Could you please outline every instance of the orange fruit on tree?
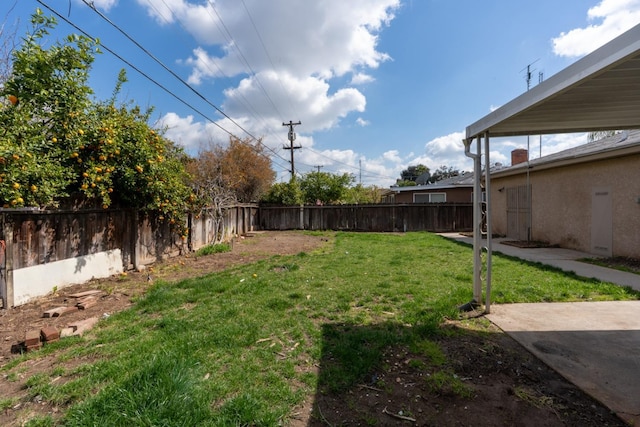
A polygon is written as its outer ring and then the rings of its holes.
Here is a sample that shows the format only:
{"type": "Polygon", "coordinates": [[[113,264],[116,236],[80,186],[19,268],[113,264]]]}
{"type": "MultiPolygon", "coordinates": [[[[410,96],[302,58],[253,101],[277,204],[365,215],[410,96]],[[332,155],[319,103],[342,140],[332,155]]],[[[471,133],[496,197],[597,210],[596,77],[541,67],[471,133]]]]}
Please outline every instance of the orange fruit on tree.
{"type": "Polygon", "coordinates": [[[18,102],[18,98],[14,95],[9,95],[8,98],[12,105],[16,105],[18,102]]]}

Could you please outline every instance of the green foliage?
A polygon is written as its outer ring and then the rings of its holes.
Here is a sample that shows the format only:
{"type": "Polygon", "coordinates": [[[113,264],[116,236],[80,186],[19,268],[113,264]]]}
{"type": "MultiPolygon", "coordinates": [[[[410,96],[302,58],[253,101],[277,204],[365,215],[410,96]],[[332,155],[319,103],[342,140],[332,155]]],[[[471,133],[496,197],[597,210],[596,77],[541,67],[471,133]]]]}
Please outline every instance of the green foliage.
{"type": "Polygon", "coordinates": [[[442,165],[432,173],[429,179],[429,183],[434,183],[440,181],[444,179],[451,178],[460,175],[460,171],[457,169],[451,166],[442,165]]]}
{"type": "Polygon", "coordinates": [[[417,164],[419,165],[414,165],[410,166],[406,169],[401,172],[401,181],[409,181],[414,182],[414,186],[417,178],[421,175],[430,171],[430,170],[427,166],[422,164],[417,164]]]}
{"type": "Polygon", "coordinates": [[[364,186],[360,184],[347,188],[342,200],[346,204],[373,204],[381,202],[381,189],[375,185],[371,186],[364,186]]]}
{"type": "Polygon", "coordinates": [[[204,256],[218,253],[222,253],[231,251],[230,245],[225,243],[220,243],[216,244],[212,244],[205,246],[201,248],[196,251],[195,256],[204,256]]]}
{"type": "Polygon", "coordinates": [[[262,196],[261,203],[274,204],[288,206],[297,206],[303,204],[303,194],[297,179],[286,183],[277,183],[273,184],[266,194],[262,196]]]}
{"type": "Polygon", "coordinates": [[[81,36],[72,35],[46,49],[42,46],[49,32],[57,24],[54,18],[46,17],[38,10],[32,17],[33,31],[14,53],[12,75],[0,92],[0,96],[9,100],[0,106],[0,205],[7,207],[54,207],[73,196],[95,201],[96,205],[108,208],[116,200],[126,206],[156,212],[174,222],[179,220],[191,199],[184,165],[186,156],[180,149],[148,126],[149,112],[143,114],[137,106],[115,106],[115,99],[126,77],[123,71],[119,76],[113,99],[103,102],[95,102],[90,98],[92,91],[87,83],[94,55],[99,52],[97,41],[81,36]]]}
{"type": "Polygon", "coordinates": [[[440,370],[442,371],[437,371],[426,377],[425,381],[432,392],[442,395],[458,396],[464,398],[469,398],[473,396],[473,389],[465,383],[455,374],[446,370],[440,370]]]}
{"type": "Polygon", "coordinates": [[[341,175],[324,172],[312,172],[305,175],[299,180],[304,202],[308,204],[330,204],[339,202],[346,193],[349,186],[354,180],[353,176],[347,173],[341,175]]]}
{"type": "Polygon", "coordinates": [[[94,41],[82,36],[69,36],[64,44],[56,43],[48,49],[42,48],[39,43],[56,24],[55,19],[46,17],[38,10],[32,17],[33,31],[24,41],[22,47],[14,52],[12,77],[6,82],[0,93],[0,97],[8,99],[0,108],[0,203],[6,207],[37,206],[50,206],[56,204],[55,199],[68,195],[68,188],[74,177],[67,147],[56,143],[53,135],[68,135],[70,140],[77,138],[80,130],[80,117],[90,105],[89,97],[91,90],[86,84],[96,45],[94,41]]]}
{"type": "Polygon", "coordinates": [[[397,180],[395,184],[394,185],[398,187],[403,187],[414,186],[416,185],[415,181],[405,180],[397,180]]]}

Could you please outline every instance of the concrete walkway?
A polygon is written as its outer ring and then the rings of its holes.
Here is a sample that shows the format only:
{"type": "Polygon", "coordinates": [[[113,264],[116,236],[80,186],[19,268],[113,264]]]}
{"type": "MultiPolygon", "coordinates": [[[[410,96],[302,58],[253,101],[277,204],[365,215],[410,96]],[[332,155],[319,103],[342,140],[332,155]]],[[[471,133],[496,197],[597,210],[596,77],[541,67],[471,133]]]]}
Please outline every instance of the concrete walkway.
{"type": "MultiPolygon", "coordinates": [[[[609,408],[630,424],[640,426],[640,301],[610,301],[602,302],[507,304],[493,304],[487,318],[544,362],[574,384],[609,408]]],[[[596,266],[577,261],[581,258],[591,258],[590,254],[559,248],[522,248],[501,244],[504,239],[493,239],[493,251],[574,272],[580,276],[610,282],[640,290],[640,275],[633,274],[596,266]]],[[[442,234],[446,237],[471,244],[473,239],[457,234],[442,234]]]]}

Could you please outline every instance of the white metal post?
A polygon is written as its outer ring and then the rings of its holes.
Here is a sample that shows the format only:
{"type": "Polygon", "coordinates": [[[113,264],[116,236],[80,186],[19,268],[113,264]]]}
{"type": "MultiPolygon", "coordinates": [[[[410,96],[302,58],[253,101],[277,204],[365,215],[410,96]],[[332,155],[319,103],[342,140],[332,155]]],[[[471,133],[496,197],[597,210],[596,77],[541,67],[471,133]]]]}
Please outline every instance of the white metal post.
{"type": "Polygon", "coordinates": [[[481,254],[482,250],[482,199],[481,176],[482,172],[481,165],[482,146],[480,136],[476,140],[476,154],[474,157],[474,241],[474,270],[473,299],[478,305],[482,302],[482,280],[481,276],[482,264],[481,254]]]}
{"type": "Polygon", "coordinates": [[[485,306],[485,313],[490,314],[491,275],[492,269],[492,226],[491,203],[490,165],[489,138],[489,133],[485,133],[485,182],[486,204],[486,239],[487,243],[486,248],[487,252],[486,257],[486,266],[485,279],[486,283],[485,306]]]}
{"type": "Polygon", "coordinates": [[[482,249],[481,244],[481,187],[480,183],[481,167],[481,147],[480,138],[477,138],[476,153],[471,153],[471,146],[473,138],[463,140],[465,147],[465,155],[474,160],[474,180],[473,203],[473,252],[474,256],[473,261],[473,300],[460,308],[466,310],[474,308],[481,304],[482,294],[481,271],[481,253],[482,249]]]}

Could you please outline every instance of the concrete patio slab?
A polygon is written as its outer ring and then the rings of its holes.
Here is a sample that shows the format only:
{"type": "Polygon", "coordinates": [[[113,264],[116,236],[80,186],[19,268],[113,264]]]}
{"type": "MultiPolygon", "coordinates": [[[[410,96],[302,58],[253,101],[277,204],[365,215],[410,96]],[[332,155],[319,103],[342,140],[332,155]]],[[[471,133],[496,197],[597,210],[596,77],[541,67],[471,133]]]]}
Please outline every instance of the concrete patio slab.
{"type": "Polygon", "coordinates": [[[549,303],[536,303],[493,305],[487,318],[553,369],[616,413],[632,425],[640,425],[640,301],[609,301],[603,302],[549,303]]]}

